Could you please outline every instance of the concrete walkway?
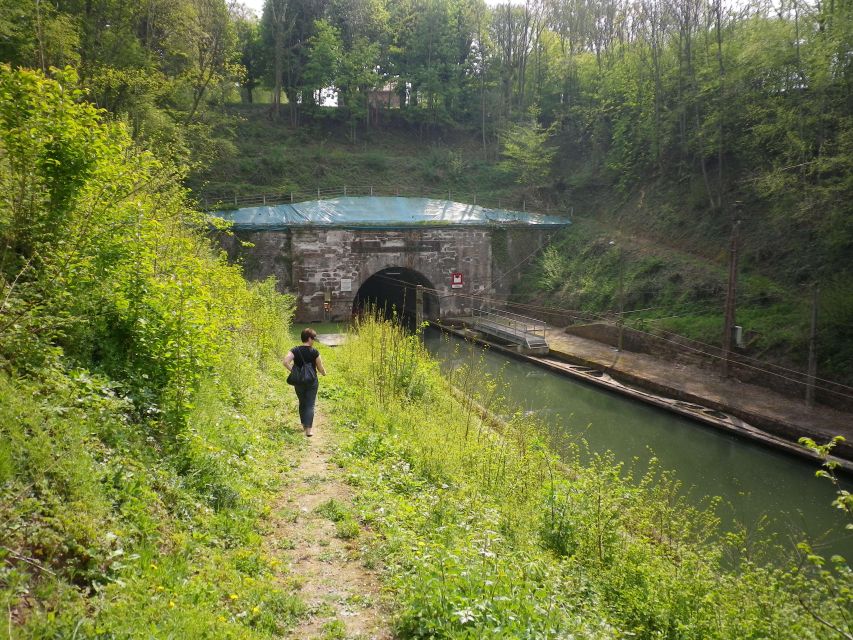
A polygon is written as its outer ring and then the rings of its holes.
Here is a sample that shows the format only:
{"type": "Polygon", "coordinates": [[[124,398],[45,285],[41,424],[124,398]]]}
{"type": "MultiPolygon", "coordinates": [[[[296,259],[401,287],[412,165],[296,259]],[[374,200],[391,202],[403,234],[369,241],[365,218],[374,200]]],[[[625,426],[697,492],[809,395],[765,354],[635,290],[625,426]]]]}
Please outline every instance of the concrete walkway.
{"type": "Polygon", "coordinates": [[[665,360],[651,355],[626,351],[618,352],[609,345],[565,333],[557,327],[546,326],[546,339],[551,350],[550,356],[602,370],[621,382],[643,388],[658,394],[707,406],[736,416],[756,427],[794,442],[800,437],[808,436],[822,443],[837,435],[845,436],[847,442],[835,448],[834,454],[853,461],[853,415],[819,405],[809,410],[802,399],[783,395],[765,388],[741,382],[733,378],[722,379],[717,370],[665,360]]]}

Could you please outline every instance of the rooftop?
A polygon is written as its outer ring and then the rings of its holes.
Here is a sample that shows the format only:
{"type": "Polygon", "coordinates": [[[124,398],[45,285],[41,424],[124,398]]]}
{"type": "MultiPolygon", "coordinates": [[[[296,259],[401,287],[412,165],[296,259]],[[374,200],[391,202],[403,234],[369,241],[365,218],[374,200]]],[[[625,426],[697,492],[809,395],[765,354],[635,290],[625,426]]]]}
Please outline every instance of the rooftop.
{"type": "Polygon", "coordinates": [[[215,212],[216,216],[232,222],[235,229],[259,230],[313,225],[390,227],[435,225],[562,226],[570,224],[569,217],[491,208],[439,199],[412,197],[363,196],[359,197],[342,197],[278,205],[249,207],[215,212]]]}

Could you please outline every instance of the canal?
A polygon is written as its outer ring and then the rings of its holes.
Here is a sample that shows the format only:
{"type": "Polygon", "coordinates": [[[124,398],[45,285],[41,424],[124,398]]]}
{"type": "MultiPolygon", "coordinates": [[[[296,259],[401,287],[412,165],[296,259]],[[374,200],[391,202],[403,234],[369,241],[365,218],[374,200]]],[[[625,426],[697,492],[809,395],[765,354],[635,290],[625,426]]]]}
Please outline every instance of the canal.
{"type": "MultiPolygon", "coordinates": [[[[824,554],[839,553],[849,560],[853,559],[853,534],[845,530],[842,514],[831,505],[835,493],[830,481],[814,477],[819,464],[776,451],[663,410],[621,396],[434,330],[425,333],[426,346],[445,368],[459,366],[463,360],[476,363],[479,373],[497,376],[506,383],[505,395],[510,404],[540,419],[552,432],[556,441],[583,438],[593,452],[612,451],[618,459],[643,471],[651,457],[657,457],[663,469],[672,469],[694,503],[701,504],[709,495],[722,497],[718,512],[726,528],[739,522],[760,539],[759,523],[763,523],[764,535],[773,534],[788,548],[806,536],[813,541],[815,549],[824,554]]],[[[845,488],[851,490],[853,483],[845,482],[845,488]]]]}

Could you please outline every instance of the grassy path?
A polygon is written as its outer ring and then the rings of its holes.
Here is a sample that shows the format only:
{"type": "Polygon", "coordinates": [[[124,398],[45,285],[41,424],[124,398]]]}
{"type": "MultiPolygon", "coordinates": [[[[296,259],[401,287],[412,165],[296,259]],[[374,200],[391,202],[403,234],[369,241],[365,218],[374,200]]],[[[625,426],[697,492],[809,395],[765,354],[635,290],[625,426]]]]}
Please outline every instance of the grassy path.
{"type": "Polygon", "coordinates": [[[351,490],[343,481],[341,469],[331,461],[334,450],[334,436],[329,433],[326,419],[318,413],[313,438],[307,439],[299,465],[289,472],[285,488],[273,510],[270,540],[278,549],[276,554],[289,569],[289,579],[295,579],[300,589],[300,595],[308,606],[308,613],[288,637],[295,639],[371,639],[382,640],[392,638],[388,621],[380,602],[380,586],[378,576],[363,566],[359,559],[357,531],[342,532],[334,521],[336,512],[350,512],[351,490]]]}

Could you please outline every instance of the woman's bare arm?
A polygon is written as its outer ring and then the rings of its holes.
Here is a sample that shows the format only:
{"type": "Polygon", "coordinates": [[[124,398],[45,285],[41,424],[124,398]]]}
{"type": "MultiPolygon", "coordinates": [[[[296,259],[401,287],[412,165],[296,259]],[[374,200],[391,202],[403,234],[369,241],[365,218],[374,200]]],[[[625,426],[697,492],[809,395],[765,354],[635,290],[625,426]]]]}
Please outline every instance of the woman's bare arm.
{"type": "Polygon", "coordinates": [[[294,359],[294,355],[292,351],[289,351],[284,359],[284,365],[289,372],[292,368],[294,359]]]}
{"type": "Polygon", "coordinates": [[[321,358],[318,354],[318,356],[316,360],[316,367],[319,372],[324,376],[327,375],[321,358]]]}

